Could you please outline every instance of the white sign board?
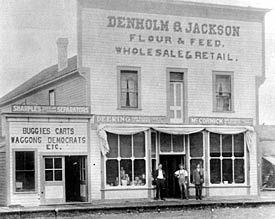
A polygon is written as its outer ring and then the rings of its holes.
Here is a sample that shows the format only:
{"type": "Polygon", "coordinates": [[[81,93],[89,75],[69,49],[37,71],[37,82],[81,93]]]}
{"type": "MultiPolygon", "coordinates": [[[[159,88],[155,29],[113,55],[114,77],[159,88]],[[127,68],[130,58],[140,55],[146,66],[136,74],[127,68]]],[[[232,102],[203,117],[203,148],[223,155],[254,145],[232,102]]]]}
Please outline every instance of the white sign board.
{"type": "Polygon", "coordinates": [[[35,148],[39,150],[39,152],[49,152],[53,151],[57,152],[87,152],[87,145],[88,141],[87,134],[87,123],[56,123],[34,122],[10,122],[10,146],[13,148],[35,148]]]}

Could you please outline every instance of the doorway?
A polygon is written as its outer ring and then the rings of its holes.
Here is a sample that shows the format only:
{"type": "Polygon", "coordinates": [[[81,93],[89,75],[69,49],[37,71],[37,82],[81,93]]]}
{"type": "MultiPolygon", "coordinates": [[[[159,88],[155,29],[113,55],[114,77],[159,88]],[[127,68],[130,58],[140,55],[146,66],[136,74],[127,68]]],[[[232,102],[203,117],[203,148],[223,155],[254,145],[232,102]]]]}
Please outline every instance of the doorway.
{"type": "Polygon", "coordinates": [[[87,193],[86,172],[86,157],[82,156],[66,156],[65,159],[65,184],[66,202],[80,202],[87,201],[87,193]]]}
{"type": "Polygon", "coordinates": [[[180,191],[178,183],[178,179],[174,176],[175,170],[176,172],[179,168],[179,164],[185,164],[185,155],[160,155],[160,163],[162,164],[163,168],[163,169],[166,173],[166,197],[169,198],[180,198],[180,191]]]}

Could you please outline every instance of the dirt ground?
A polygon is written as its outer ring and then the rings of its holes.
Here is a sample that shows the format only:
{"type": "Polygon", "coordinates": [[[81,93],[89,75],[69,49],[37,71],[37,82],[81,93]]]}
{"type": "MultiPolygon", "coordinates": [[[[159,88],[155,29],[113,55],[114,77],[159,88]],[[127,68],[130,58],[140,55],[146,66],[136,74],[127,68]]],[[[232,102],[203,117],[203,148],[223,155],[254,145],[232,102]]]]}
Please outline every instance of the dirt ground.
{"type": "Polygon", "coordinates": [[[173,211],[169,210],[170,211],[160,210],[156,209],[155,211],[145,212],[128,212],[110,213],[106,214],[102,213],[92,214],[83,214],[75,216],[65,215],[67,216],[60,216],[54,217],[60,219],[86,219],[90,218],[95,219],[129,219],[127,218],[136,219],[141,219],[139,218],[146,219],[163,219],[168,218],[175,219],[189,218],[191,219],[202,218],[209,219],[207,218],[215,219],[213,218],[219,219],[221,218],[224,219],[275,219],[275,205],[270,205],[266,206],[261,206],[253,208],[251,207],[221,208],[191,209],[193,210],[177,210],[173,211]]]}

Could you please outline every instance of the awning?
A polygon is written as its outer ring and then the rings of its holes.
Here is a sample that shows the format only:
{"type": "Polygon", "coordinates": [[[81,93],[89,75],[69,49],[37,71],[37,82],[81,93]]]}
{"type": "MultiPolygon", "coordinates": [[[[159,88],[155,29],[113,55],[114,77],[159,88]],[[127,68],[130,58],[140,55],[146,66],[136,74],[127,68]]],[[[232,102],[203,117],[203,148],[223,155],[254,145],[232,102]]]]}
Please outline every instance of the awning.
{"type": "Polygon", "coordinates": [[[275,165],[275,156],[263,156],[264,159],[268,161],[274,165],[275,165]]]}
{"type": "Polygon", "coordinates": [[[188,127],[153,127],[154,130],[164,133],[168,134],[179,135],[186,135],[195,133],[200,132],[203,130],[204,130],[204,128],[188,127]]]}
{"type": "Polygon", "coordinates": [[[5,143],[5,138],[4,137],[0,137],[0,152],[5,151],[6,141],[5,143]]]}
{"type": "Polygon", "coordinates": [[[110,149],[107,138],[107,132],[119,135],[133,135],[138,133],[143,132],[149,129],[151,127],[138,126],[132,127],[134,126],[111,126],[105,125],[107,126],[99,126],[97,130],[97,133],[99,137],[100,141],[100,149],[103,155],[107,155],[105,154],[108,153],[110,149]]]}
{"type": "Polygon", "coordinates": [[[119,135],[131,135],[146,131],[151,128],[159,132],[176,135],[187,135],[199,132],[205,130],[209,132],[220,134],[237,134],[244,133],[244,140],[247,147],[248,151],[250,151],[252,147],[253,137],[255,134],[253,127],[205,127],[199,126],[201,127],[181,126],[172,126],[168,125],[166,126],[160,125],[162,126],[148,125],[134,125],[136,126],[130,125],[123,125],[99,125],[97,131],[100,141],[100,149],[103,155],[106,155],[110,150],[107,138],[107,132],[119,135]]]}

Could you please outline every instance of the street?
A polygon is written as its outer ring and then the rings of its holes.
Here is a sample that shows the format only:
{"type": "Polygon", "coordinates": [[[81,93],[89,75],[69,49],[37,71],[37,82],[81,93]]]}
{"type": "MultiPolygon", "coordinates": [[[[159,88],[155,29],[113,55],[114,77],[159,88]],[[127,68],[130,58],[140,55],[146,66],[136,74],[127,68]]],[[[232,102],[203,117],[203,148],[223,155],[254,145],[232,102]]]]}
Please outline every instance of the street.
{"type": "Polygon", "coordinates": [[[218,218],[228,219],[226,218],[243,219],[248,218],[250,219],[257,218],[271,219],[275,218],[275,205],[271,205],[267,206],[261,206],[253,208],[252,207],[246,208],[241,207],[231,208],[218,208],[210,209],[212,208],[200,209],[180,210],[170,211],[172,210],[166,211],[159,211],[157,210],[149,212],[132,212],[110,213],[106,214],[104,213],[100,213],[87,215],[83,214],[75,216],[66,215],[62,216],[58,216],[55,218],[62,219],[86,219],[90,218],[99,219],[127,219],[129,218],[134,219],[145,218],[143,219],[156,218],[160,219],[169,218],[173,219],[188,218],[215,218],[220,219],[218,218]]]}

